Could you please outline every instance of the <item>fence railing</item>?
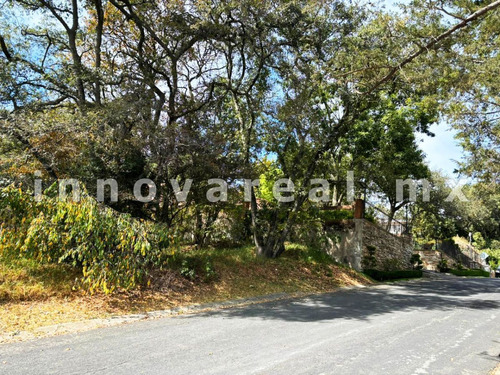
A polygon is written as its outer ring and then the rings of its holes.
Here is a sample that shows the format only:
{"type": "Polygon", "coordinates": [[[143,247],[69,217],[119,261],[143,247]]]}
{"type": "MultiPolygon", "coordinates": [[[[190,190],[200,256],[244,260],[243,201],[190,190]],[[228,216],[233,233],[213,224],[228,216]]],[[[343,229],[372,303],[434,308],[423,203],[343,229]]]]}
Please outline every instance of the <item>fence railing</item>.
{"type": "Polygon", "coordinates": [[[441,241],[438,245],[438,249],[440,250],[445,254],[461,263],[464,266],[468,268],[482,268],[484,263],[480,256],[471,246],[467,246],[465,252],[456,244],[454,242],[445,240],[446,241],[441,241]]]}
{"type": "Polygon", "coordinates": [[[364,201],[367,205],[374,209],[375,213],[375,218],[379,225],[380,226],[388,231],[393,234],[401,236],[402,235],[410,235],[409,226],[407,222],[402,222],[394,218],[391,220],[391,224],[388,229],[388,225],[390,218],[389,214],[388,214],[378,207],[367,201],[364,201]]]}

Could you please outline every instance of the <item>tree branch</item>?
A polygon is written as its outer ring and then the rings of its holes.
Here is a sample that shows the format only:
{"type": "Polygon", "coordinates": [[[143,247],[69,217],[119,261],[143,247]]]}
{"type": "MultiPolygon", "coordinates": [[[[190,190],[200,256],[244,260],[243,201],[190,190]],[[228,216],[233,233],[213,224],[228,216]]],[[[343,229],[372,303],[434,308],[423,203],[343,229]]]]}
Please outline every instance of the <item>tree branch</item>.
{"type": "Polygon", "coordinates": [[[4,39],[1,34],[0,36],[0,45],[1,49],[8,61],[12,61],[12,56],[9,51],[4,39]]]}
{"type": "Polygon", "coordinates": [[[376,82],[374,86],[365,93],[369,95],[382,85],[390,80],[404,67],[420,56],[428,52],[431,48],[435,47],[438,43],[447,38],[457,31],[462,29],[483,16],[487,13],[499,7],[500,7],[500,0],[498,0],[480,9],[465,19],[433,39],[428,43],[409,56],[396,66],[391,69],[387,75],[377,82],[376,82]]]}

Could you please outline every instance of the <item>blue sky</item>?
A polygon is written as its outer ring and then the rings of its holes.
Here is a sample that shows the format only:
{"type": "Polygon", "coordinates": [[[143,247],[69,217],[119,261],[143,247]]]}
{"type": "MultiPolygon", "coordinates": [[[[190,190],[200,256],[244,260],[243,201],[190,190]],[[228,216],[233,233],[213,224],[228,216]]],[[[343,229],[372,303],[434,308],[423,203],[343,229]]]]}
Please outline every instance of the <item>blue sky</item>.
{"type": "Polygon", "coordinates": [[[450,126],[443,122],[431,126],[431,132],[435,133],[435,137],[431,137],[424,135],[419,135],[417,139],[420,139],[419,145],[426,155],[426,160],[428,161],[429,165],[432,170],[440,170],[450,177],[453,177],[453,171],[457,166],[455,161],[459,161],[463,155],[463,151],[458,142],[454,137],[456,133],[454,130],[450,129],[450,126]]]}

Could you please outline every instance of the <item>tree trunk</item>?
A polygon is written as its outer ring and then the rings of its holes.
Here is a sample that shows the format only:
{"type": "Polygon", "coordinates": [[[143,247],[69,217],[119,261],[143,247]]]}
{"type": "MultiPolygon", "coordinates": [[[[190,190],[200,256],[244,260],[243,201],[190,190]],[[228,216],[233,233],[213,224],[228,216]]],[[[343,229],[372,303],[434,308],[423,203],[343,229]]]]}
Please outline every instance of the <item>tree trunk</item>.
{"type": "Polygon", "coordinates": [[[390,232],[392,223],[394,219],[395,214],[397,210],[395,207],[391,205],[390,210],[390,212],[388,216],[388,220],[386,228],[386,230],[390,232]]]}
{"type": "Polygon", "coordinates": [[[195,245],[199,248],[203,247],[204,243],[203,228],[203,217],[201,209],[200,210],[197,206],[195,209],[196,225],[195,229],[194,238],[195,245]]]}
{"type": "Polygon", "coordinates": [[[280,222],[279,216],[276,211],[272,215],[269,221],[269,227],[264,237],[258,225],[257,210],[258,209],[253,187],[252,186],[251,195],[251,205],[252,221],[254,240],[257,255],[268,258],[278,258],[285,250],[285,242],[294,223],[294,214],[300,207],[303,200],[298,199],[293,209],[287,212],[286,218],[284,218],[284,228],[280,232],[278,229],[280,222]]]}

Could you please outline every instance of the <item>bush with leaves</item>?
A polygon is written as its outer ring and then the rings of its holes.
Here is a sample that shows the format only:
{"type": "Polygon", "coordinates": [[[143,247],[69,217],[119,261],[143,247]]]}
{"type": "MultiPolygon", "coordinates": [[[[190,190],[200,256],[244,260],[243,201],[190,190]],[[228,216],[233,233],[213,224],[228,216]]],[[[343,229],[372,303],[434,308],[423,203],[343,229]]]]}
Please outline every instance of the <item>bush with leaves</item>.
{"type": "Polygon", "coordinates": [[[476,276],[483,277],[490,277],[490,273],[486,271],[479,269],[473,269],[469,270],[461,269],[452,269],[448,271],[454,275],[459,276],[478,277],[476,276]]]}
{"type": "Polygon", "coordinates": [[[152,267],[162,267],[170,256],[174,254],[173,237],[165,227],[149,222],[134,219],[127,215],[121,215],[110,209],[99,205],[96,201],[84,194],[79,203],[45,196],[38,203],[32,195],[13,187],[8,187],[0,191],[0,256],[20,256],[43,262],[68,263],[82,269],[81,285],[91,293],[100,290],[109,293],[119,288],[130,289],[142,283],[152,267]]]}
{"type": "Polygon", "coordinates": [[[392,280],[401,279],[418,278],[422,277],[422,270],[407,270],[387,271],[383,271],[371,269],[364,270],[365,274],[378,281],[392,280]]]}
{"type": "Polygon", "coordinates": [[[367,255],[363,256],[362,263],[363,269],[372,269],[376,268],[377,263],[377,259],[375,254],[376,252],[376,247],[369,245],[367,245],[367,255]]]}
{"type": "Polygon", "coordinates": [[[402,262],[395,258],[388,258],[390,259],[386,259],[382,260],[381,265],[382,270],[386,272],[398,271],[403,269],[406,268],[402,263],[402,262]]]}
{"type": "Polygon", "coordinates": [[[217,279],[218,275],[211,259],[203,259],[198,257],[188,256],[182,260],[180,268],[180,274],[185,278],[192,281],[201,278],[204,282],[208,282],[213,281],[217,279]]]}
{"type": "Polygon", "coordinates": [[[446,259],[442,259],[438,262],[437,267],[440,272],[447,272],[451,269],[448,267],[448,263],[446,259]]]}
{"type": "Polygon", "coordinates": [[[417,270],[421,270],[423,267],[423,262],[421,259],[421,258],[420,254],[416,253],[414,255],[413,253],[410,259],[410,262],[412,266],[412,269],[417,270]]]}

